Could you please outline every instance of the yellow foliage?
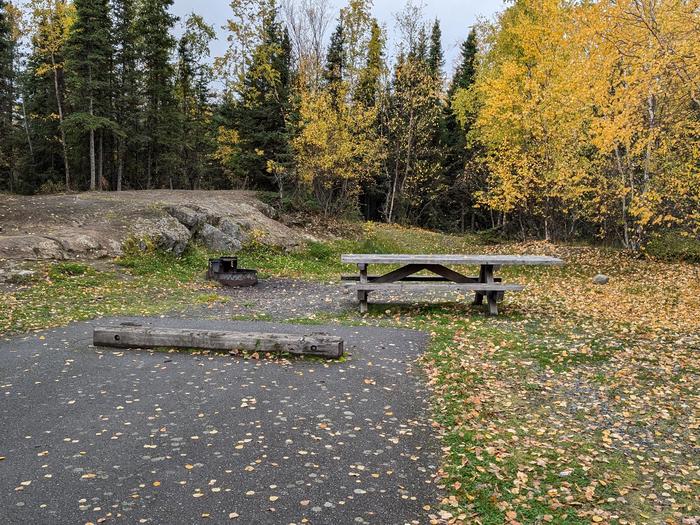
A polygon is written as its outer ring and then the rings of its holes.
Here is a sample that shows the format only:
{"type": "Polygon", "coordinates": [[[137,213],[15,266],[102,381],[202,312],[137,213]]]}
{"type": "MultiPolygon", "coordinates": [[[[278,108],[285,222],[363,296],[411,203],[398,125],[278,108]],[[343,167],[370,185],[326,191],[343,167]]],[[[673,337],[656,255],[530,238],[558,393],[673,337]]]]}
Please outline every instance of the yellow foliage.
{"type": "Polygon", "coordinates": [[[482,196],[483,203],[506,213],[525,211],[547,218],[558,212],[624,229],[625,239],[632,247],[643,238],[649,227],[680,222],[689,217],[696,221],[692,226],[698,231],[697,205],[700,201],[700,167],[698,149],[700,131],[700,26],[698,19],[700,0],[605,0],[577,3],[554,0],[519,0],[502,14],[496,24],[486,28],[487,48],[473,93],[457,93],[454,104],[465,112],[476,103],[480,109],[473,132],[487,148],[486,159],[491,175],[489,191],[482,196]]]}
{"type": "Polygon", "coordinates": [[[309,91],[302,93],[300,113],[303,128],[293,142],[297,157],[297,168],[300,181],[311,187],[326,213],[335,213],[356,203],[362,181],[379,171],[384,153],[383,141],[376,133],[376,108],[367,108],[360,104],[347,102],[342,89],[337,96],[327,90],[317,92],[309,91]]]}

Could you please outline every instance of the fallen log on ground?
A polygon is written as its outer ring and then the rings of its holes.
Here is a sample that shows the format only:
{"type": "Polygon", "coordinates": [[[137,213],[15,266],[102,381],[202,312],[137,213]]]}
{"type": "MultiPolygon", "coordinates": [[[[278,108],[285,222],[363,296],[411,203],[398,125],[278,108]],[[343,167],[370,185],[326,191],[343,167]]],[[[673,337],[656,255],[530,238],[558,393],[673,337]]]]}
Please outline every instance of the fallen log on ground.
{"type": "Polygon", "coordinates": [[[267,333],[254,333],[184,329],[133,327],[122,326],[107,328],[94,328],[94,345],[104,347],[142,349],[165,348],[180,348],[225,351],[239,350],[252,352],[273,353],[288,353],[294,355],[308,355],[336,359],[342,357],[344,350],[344,342],[341,338],[320,334],[303,336],[289,334],[267,333]]]}

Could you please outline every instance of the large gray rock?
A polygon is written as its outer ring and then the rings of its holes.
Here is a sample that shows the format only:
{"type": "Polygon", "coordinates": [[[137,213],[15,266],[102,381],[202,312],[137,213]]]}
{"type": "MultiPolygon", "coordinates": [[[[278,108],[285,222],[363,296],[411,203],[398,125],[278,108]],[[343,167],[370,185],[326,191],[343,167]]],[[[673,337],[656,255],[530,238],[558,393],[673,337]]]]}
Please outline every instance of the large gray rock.
{"type": "Polygon", "coordinates": [[[240,240],[226,234],[220,229],[205,223],[198,235],[198,238],[203,245],[210,251],[234,254],[241,250],[242,244],[240,240]]]}
{"type": "Polygon", "coordinates": [[[223,217],[219,222],[217,227],[227,236],[237,240],[242,244],[246,243],[249,239],[249,235],[245,232],[239,224],[229,217],[223,217]]]}
{"type": "Polygon", "coordinates": [[[158,248],[165,251],[171,252],[178,256],[184,253],[192,237],[190,230],[173,217],[169,216],[156,220],[142,221],[138,221],[132,231],[132,235],[138,239],[151,242],[158,248]]]}
{"type": "Polygon", "coordinates": [[[190,230],[194,231],[198,231],[207,223],[207,215],[188,206],[171,206],[166,209],[167,213],[190,230]]]}
{"type": "Polygon", "coordinates": [[[15,236],[0,237],[0,258],[9,258],[29,260],[64,260],[66,256],[60,243],[54,239],[36,235],[19,235],[15,236]]]}

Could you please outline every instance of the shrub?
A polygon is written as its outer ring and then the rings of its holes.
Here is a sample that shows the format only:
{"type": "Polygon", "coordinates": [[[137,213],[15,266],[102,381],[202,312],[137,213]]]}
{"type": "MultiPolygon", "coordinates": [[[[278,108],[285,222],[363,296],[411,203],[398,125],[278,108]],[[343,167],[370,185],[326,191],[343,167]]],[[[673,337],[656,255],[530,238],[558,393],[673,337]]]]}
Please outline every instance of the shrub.
{"type": "Polygon", "coordinates": [[[700,240],[678,232],[673,231],[654,235],[645,247],[645,253],[655,258],[672,262],[682,261],[696,263],[700,263],[700,240]]]}

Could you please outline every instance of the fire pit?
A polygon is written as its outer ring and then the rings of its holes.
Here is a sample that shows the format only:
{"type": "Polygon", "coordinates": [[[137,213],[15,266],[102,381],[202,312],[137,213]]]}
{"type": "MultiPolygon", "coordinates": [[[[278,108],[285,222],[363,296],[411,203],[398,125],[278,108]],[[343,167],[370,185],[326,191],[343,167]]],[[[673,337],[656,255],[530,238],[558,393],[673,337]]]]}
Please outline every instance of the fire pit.
{"type": "Polygon", "coordinates": [[[230,287],[250,287],[255,286],[258,282],[257,271],[253,270],[238,269],[238,257],[227,257],[218,259],[211,259],[209,263],[209,269],[207,275],[207,279],[220,282],[222,285],[230,287]]]}

